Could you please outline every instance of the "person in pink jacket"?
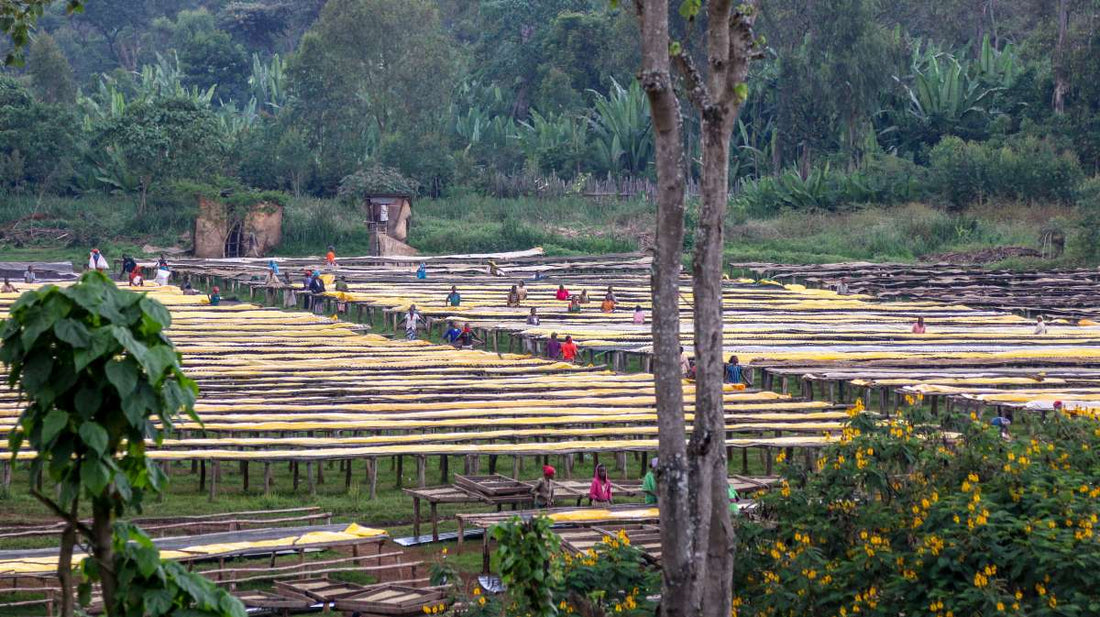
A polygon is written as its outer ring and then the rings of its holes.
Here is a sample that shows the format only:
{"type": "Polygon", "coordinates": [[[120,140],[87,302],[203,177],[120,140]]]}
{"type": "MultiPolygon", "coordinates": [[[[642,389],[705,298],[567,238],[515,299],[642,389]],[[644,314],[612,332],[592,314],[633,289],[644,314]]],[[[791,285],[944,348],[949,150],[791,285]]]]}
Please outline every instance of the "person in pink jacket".
{"type": "Polygon", "coordinates": [[[598,464],[596,468],[588,496],[590,501],[590,505],[597,504],[605,504],[610,505],[613,503],[612,492],[612,487],[607,475],[606,467],[602,464],[598,464]]]}

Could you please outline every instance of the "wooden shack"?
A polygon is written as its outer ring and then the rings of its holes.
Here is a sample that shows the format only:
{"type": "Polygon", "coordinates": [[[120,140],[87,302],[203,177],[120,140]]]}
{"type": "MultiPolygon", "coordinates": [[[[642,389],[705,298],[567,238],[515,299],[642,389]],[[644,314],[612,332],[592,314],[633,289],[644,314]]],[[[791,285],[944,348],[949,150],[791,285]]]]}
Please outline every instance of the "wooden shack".
{"type": "Polygon", "coordinates": [[[377,256],[414,255],[418,252],[406,243],[412,214],[412,195],[400,193],[375,193],[364,196],[364,207],[367,225],[371,235],[371,254],[377,256]]]}
{"type": "Polygon", "coordinates": [[[244,206],[226,203],[199,195],[199,210],[193,233],[193,253],[196,257],[209,258],[260,257],[278,245],[281,239],[283,208],[280,204],[263,201],[244,206]]]}

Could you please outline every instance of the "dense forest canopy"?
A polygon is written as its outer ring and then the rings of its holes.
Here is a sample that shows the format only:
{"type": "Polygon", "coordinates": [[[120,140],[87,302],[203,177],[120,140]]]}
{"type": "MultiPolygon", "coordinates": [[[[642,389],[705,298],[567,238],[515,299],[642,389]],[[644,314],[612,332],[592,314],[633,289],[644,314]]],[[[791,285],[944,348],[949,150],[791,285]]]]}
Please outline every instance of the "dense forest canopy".
{"type": "MultiPolygon", "coordinates": [[[[537,190],[540,178],[653,177],[653,148],[646,101],[634,78],[640,64],[637,23],[632,11],[602,0],[89,0],[82,11],[68,16],[64,2],[51,3],[31,33],[23,65],[8,67],[0,77],[0,185],[5,191],[71,194],[102,190],[156,196],[176,179],[219,177],[244,185],[322,196],[335,195],[343,178],[362,169],[383,166],[402,173],[429,195],[462,190],[507,195],[537,190]]],[[[1073,202],[1077,183],[1100,168],[1100,46],[1095,32],[1100,3],[1093,0],[766,0],[756,26],[769,51],[752,69],[749,97],[735,132],[730,175],[751,207],[833,207],[849,202],[874,203],[933,198],[954,206],[993,197],[1073,202]],[[969,164],[964,173],[948,164],[969,164]]],[[[673,36],[695,55],[700,25],[679,21],[673,36]]],[[[698,119],[688,116],[685,139],[696,176],[698,119]]]]}

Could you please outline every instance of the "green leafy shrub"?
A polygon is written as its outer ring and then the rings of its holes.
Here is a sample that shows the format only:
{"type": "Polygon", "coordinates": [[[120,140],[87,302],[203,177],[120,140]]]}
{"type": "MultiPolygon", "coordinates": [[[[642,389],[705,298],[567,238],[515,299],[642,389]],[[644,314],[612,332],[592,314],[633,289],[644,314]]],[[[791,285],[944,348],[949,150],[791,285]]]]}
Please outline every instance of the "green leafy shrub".
{"type": "Polygon", "coordinates": [[[907,160],[888,155],[869,156],[862,168],[851,173],[835,170],[830,164],[813,168],[805,178],[795,169],[789,169],[775,176],[768,176],[744,182],[732,199],[732,208],[744,211],[748,216],[768,216],[783,210],[814,210],[835,211],[847,206],[866,203],[893,204],[901,203],[922,197],[925,173],[923,169],[907,160]]]}
{"type": "Polygon", "coordinates": [[[1032,137],[1010,140],[999,146],[989,142],[968,142],[955,137],[945,137],[931,150],[930,188],[940,199],[957,208],[994,198],[1010,199],[1029,202],[1044,201],[1068,204],[1073,202],[1075,188],[1083,174],[1076,156],[1068,152],[1058,151],[1048,142],[1032,137]]]}
{"type": "Polygon", "coordinates": [[[1081,183],[1077,191],[1077,200],[1076,205],[1079,217],[1075,232],[1071,238],[1070,250],[1073,255],[1084,259],[1092,263],[1100,261],[1100,177],[1093,177],[1081,183]]]}
{"type": "MultiPolygon", "coordinates": [[[[538,517],[522,520],[517,517],[492,527],[491,533],[498,543],[502,579],[507,588],[506,598],[499,604],[508,606],[507,615],[556,615],[560,614],[641,616],[653,614],[657,604],[648,599],[660,591],[660,579],[658,572],[646,563],[640,550],[632,546],[626,533],[622,531],[605,539],[579,556],[560,549],[560,538],[551,530],[552,522],[548,517],[538,517]]],[[[485,610],[500,600],[480,598],[471,603],[467,616],[488,614],[485,610]]]]}
{"type": "Polygon", "coordinates": [[[910,407],[885,424],[856,414],[837,443],[827,448],[812,471],[797,463],[785,466],[780,489],[761,497],[761,509],[777,524],[740,520],[734,606],[738,615],[931,615],[941,617],[980,615],[1050,616],[1096,614],[1100,601],[1092,581],[1100,562],[1095,530],[1100,512],[1100,461],[1095,454],[1100,442],[1097,413],[1068,410],[1013,425],[1010,439],[974,414],[962,420],[957,439],[938,429],[939,421],[912,399],[910,407]]]}

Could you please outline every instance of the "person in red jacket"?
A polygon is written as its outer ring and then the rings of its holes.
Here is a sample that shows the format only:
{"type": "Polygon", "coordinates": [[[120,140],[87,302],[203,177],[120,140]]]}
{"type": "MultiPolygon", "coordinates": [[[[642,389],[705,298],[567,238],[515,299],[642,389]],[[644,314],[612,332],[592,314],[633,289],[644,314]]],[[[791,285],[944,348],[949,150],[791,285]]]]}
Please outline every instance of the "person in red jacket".
{"type": "Polygon", "coordinates": [[[556,293],[556,299],[561,301],[565,301],[570,299],[571,297],[570,293],[566,289],[563,284],[560,284],[558,289],[556,293]]]}
{"type": "Polygon", "coordinates": [[[567,336],[564,342],[561,346],[562,359],[568,362],[573,362],[575,361],[578,349],[576,344],[572,340],[571,336],[567,336]]]}

